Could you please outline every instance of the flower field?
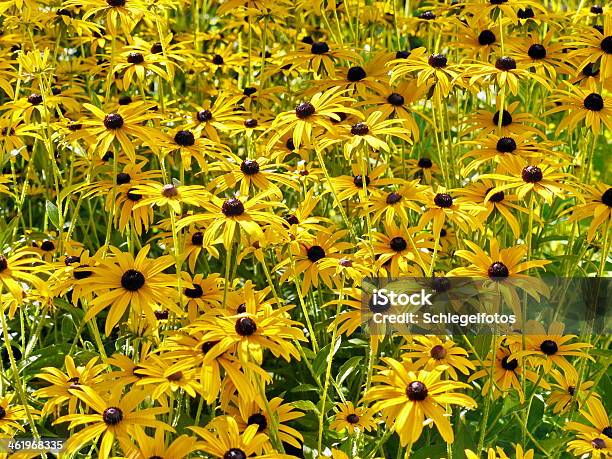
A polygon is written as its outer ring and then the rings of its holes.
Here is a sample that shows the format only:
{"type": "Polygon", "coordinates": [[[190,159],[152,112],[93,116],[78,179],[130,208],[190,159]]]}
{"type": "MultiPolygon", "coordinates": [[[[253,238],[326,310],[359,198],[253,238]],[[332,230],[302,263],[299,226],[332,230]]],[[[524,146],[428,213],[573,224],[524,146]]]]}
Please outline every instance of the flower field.
{"type": "MultiPolygon", "coordinates": [[[[612,6],[581,0],[466,0],[462,1],[358,0],[0,0],[0,360],[0,458],[246,459],[251,458],[517,459],[612,458],[610,321],[608,316],[612,209],[612,6]],[[442,294],[463,278],[498,296],[497,303],[470,302],[483,315],[509,309],[515,322],[484,333],[399,330],[375,321],[390,311],[373,300],[367,282],[409,278],[442,294]],[[563,314],[557,279],[588,279],[605,308],[578,325],[563,314]],[[528,319],[526,302],[554,298],[552,314],[528,319]]],[[[451,315],[460,301],[444,303],[451,315]]]]}

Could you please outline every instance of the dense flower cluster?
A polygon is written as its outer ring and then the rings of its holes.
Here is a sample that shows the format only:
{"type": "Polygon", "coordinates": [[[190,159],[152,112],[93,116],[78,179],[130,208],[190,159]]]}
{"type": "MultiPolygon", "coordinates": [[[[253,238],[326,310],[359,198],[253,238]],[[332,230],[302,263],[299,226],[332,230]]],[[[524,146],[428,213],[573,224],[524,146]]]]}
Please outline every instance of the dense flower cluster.
{"type": "MultiPolygon", "coordinates": [[[[607,276],[611,237],[612,205],[609,161],[612,120],[612,9],[575,0],[344,1],[0,0],[0,296],[3,345],[0,390],[0,437],[68,437],[63,456],[132,459],[333,457],[350,458],[404,457],[517,459],[612,456],[612,430],[606,409],[609,398],[609,336],[566,334],[562,324],[523,323],[494,336],[368,335],[361,326],[379,309],[362,310],[362,280],[369,276],[476,277],[496,285],[520,318],[520,295],[546,295],[544,286],[527,276],[607,276]]],[[[39,457],[23,452],[9,457],[39,457]]]]}

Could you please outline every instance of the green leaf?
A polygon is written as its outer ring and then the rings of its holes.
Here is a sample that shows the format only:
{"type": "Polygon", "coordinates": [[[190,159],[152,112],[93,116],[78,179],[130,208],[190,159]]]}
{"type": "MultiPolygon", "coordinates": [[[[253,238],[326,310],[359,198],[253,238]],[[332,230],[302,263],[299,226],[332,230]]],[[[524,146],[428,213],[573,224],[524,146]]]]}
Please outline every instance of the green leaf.
{"type": "Polygon", "coordinates": [[[336,382],[337,380],[338,385],[342,385],[343,381],[358,367],[360,362],[363,360],[363,356],[354,356],[345,362],[340,368],[336,377],[336,382]]]}
{"type": "Polygon", "coordinates": [[[52,224],[54,225],[56,229],[60,229],[59,216],[59,212],[57,206],[53,203],[47,199],[45,207],[46,208],[46,212],[52,224]]]}
{"type": "Polygon", "coordinates": [[[333,356],[337,351],[340,346],[341,341],[339,336],[335,344],[335,348],[333,352],[330,357],[330,351],[331,343],[320,349],[314,360],[312,365],[314,371],[317,376],[321,376],[325,371],[327,364],[328,358],[333,358],[333,356]]]}
{"type": "Polygon", "coordinates": [[[300,400],[298,401],[291,402],[291,403],[295,408],[304,411],[311,411],[317,414],[318,415],[319,414],[319,410],[315,404],[311,401],[307,400],[300,400]]]}

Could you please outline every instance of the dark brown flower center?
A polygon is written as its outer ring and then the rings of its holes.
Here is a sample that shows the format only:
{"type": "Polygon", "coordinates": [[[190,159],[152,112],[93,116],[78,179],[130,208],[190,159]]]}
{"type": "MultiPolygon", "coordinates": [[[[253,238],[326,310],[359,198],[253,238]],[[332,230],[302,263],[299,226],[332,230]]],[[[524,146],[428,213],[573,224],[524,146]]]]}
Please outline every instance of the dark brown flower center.
{"type": "Polygon", "coordinates": [[[446,56],[442,54],[432,54],[428,59],[428,63],[431,67],[438,68],[442,68],[447,66],[448,61],[446,56]]]}
{"type": "Polygon", "coordinates": [[[348,81],[353,82],[357,82],[365,78],[366,78],[367,75],[365,71],[362,67],[359,66],[350,67],[347,73],[347,77],[348,81]]]}
{"type": "Polygon", "coordinates": [[[481,31],[478,37],[478,41],[480,45],[485,46],[493,44],[496,40],[496,36],[495,35],[491,30],[488,29],[481,31]]]}
{"type": "Polygon", "coordinates": [[[496,145],[497,152],[498,151],[502,153],[511,153],[516,150],[517,146],[516,141],[513,139],[509,137],[501,137],[498,141],[496,145]]]}
{"type": "Polygon", "coordinates": [[[364,136],[368,134],[369,132],[369,128],[367,124],[363,122],[358,122],[351,127],[351,134],[353,135],[364,136]]]}
{"type": "Polygon", "coordinates": [[[438,193],[434,198],[434,203],[438,206],[442,208],[450,208],[453,204],[453,199],[449,194],[445,193],[438,193]]]}
{"type": "Polygon", "coordinates": [[[612,438],[612,426],[606,426],[602,431],[602,433],[608,437],[608,438],[612,438]]]}
{"type": "Polygon", "coordinates": [[[602,41],[600,45],[601,49],[607,54],[612,54],[612,36],[606,36],[602,41]]]}
{"type": "Polygon", "coordinates": [[[534,18],[535,14],[532,8],[528,7],[524,9],[519,9],[517,12],[517,17],[520,19],[527,19],[534,18]]]}
{"type": "Polygon", "coordinates": [[[212,63],[218,66],[223,65],[224,63],[224,59],[221,55],[217,54],[215,54],[212,59],[212,63]]]}
{"type": "Polygon", "coordinates": [[[195,144],[195,137],[193,133],[187,130],[179,130],[174,137],[175,142],[180,146],[185,146],[183,147],[191,146],[195,144]]]}
{"type": "Polygon", "coordinates": [[[441,360],[445,358],[447,354],[447,352],[443,345],[436,345],[431,349],[430,353],[431,357],[436,360],[441,360]]]}
{"type": "Polygon", "coordinates": [[[198,284],[193,283],[193,288],[185,288],[184,291],[185,296],[192,299],[199,298],[203,296],[203,291],[202,287],[198,284]]]}
{"type": "Polygon", "coordinates": [[[556,354],[558,350],[558,346],[556,342],[552,340],[544,340],[540,345],[540,349],[544,354],[548,355],[552,355],[556,354]]]}
{"type": "Polygon", "coordinates": [[[121,284],[123,288],[129,291],[134,292],[138,290],[144,286],[145,282],[145,278],[143,274],[139,271],[133,269],[129,269],[124,272],[121,278],[121,284]]]}
{"type": "Polygon", "coordinates": [[[77,280],[78,280],[84,279],[89,277],[94,273],[91,271],[83,268],[87,268],[90,266],[86,264],[84,264],[74,269],[73,273],[73,277],[77,280]]]}
{"type": "Polygon", "coordinates": [[[585,109],[592,111],[597,111],[595,112],[601,111],[604,107],[604,101],[601,95],[596,93],[591,93],[585,98],[583,104],[585,109]]]}
{"type": "Polygon", "coordinates": [[[395,92],[390,94],[387,98],[387,102],[392,105],[395,106],[400,106],[404,105],[405,100],[403,96],[400,94],[395,92]]]}
{"type": "Polygon", "coordinates": [[[232,448],[223,454],[223,459],[247,459],[247,457],[244,451],[238,448],[232,448]]]}
{"type": "Polygon", "coordinates": [[[131,64],[142,64],[144,61],[144,56],[140,53],[136,52],[132,52],[128,54],[127,58],[127,62],[131,64]]]}
{"type": "Polygon", "coordinates": [[[258,432],[264,432],[267,427],[267,420],[265,416],[263,414],[259,413],[254,413],[248,417],[247,424],[248,425],[257,425],[258,427],[258,432]]]}
{"type": "Polygon", "coordinates": [[[407,248],[407,244],[406,240],[402,237],[398,236],[391,239],[389,244],[391,249],[397,252],[401,252],[407,248]]]}
{"type": "Polygon", "coordinates": [[[35,93],[34,93],[27,97],[28,102],[33,105],[38,105],[42,103],[43,102],[43,98],[42,95],[35,93]]]}
{"type": "Polygon", "coordinates": [[[68,266],[72,265],[72,264],[80,262],[80,257],[78,256],[66,256],[64,260],[65,265],[68,266]]]}
{"type": "Polygon", "coordinates": [[[417,164],[419,168],[427,169],[431,168],[433,165],[433,163],[431,159],[427,157],[420,157],[417,164]]]}
{"type": "Polygon", "coordinates": [[[203,122],[211,121],[213,119],[213,115],[211,111],[209,109],[205,109],[200,111],[196,114],[198,121],[203,122]]]}
{"type": "Polygon", "coordinates": [[[103,421],[108,425],[115,425],[119,423],[123,420],[123,413],[121,409],[117,407],[110,407],[105,409],[102,415],[103,421]]]}
{"type": "Polygon", "coordinates": [[[260,167],[257,161],[248,159],[245,159],[241,164],[240,168],[242,172],[246,175],[253,175],[257,174],[260,170],[260,167]]]}
{"type": "Polygon", "coordinates": [[[153,43],[150,49],[150,52],[153,54],[162,54],[163,52],[163,47],[161,43],[160,42],[157,42],[153,43]]]}
{"type": "Polygon", "coordinates": [[[327,53],[330,49],[327,43],[325,42],[313,42],[311,46],[311,53],[314,54],[318,54],[318,55],[327,53]]]}
{"type": "Polygon", "coordinates": [[[2,255],[0,255],[0,273],[8,269],[8,262],[6,258],[2,255]]]}
{"type": "Polygon", "coordinates": [[[398,193],[394,192],[387,194],[386,200],[386,204],[392,205],[396,204],[402,200],[402,196],[398,193]]]}
{"type": "Polygon", "coordinates": [[[133,202],[137,202],[143,198],[142,194],[137,193],[133,190],[135,189],[133,188],[128,191],[127,196],[128,199],[133,202]]]}
{"type": "Polygon", "coordinates": [[[522,169],[522,178],[524,182],[529,183],[535,183],[539,182],[543,179],[543,175],[542,171],[539,167],[530,165],[522,169]]]}
{"type": "Polygon", "coordinates": [[[248,97],[249,97],[256,93],[257,92],[257,88],[251,87],[247,87],[243,90],[243,94],[248,97]]]}
{"type": "Polygon", "coordinates": [[[495,67],[499,70],[504,71],[508,71],[513,70],[517,68],[516,61],[512,58],[508,56],[505,56],[498,58],[495,64],[495,67]]]}
{"type": "Polygon", "coordinates": [[[509,270],[504,263],[500,261],[495,261],[497,262],[492,263],[488,269],[488,277],[496,279],[501,279],[509,277],[509,270]]]}
{"type": "Polygon", "coordinates": [[[131,176],[127,173],[121,172],[116,175],[116,181],[117,185],[123,185],[131,182],[131,176]]]}
{"type": "Polygon", "coordinates": [[[121,128],[124,124],[123,118],[120,114],[116,113],[112,113],[105,116],[103,123],[106,128],[110,130],[116,130],[121,128]]]}
{"type": "Polygon", "coordinates": [[[603,439],[599,438],[596,438],[591,441],[591,446],[595,449],[604,449],[606,446],[605,442],[603,439]]]}
{"type": "Polygon", "coordinates": [[[203,244],[203,233],[199,231],[197,232],[196,232],[192,235],[191,240],[192,244],[196,246],[202,246],[203,244]]]}
{"type": "Polygon", "coordinates": [[[426,399],[428,395],[428,390],[424,383],[417,381],[413,381],[407,385],[406,390],[406,394],[411,401],[422,401],[426,399]]]}
{"type": "MultiPolygon", "coordinates": [[[[513,121],[511,114],[506,110],[504,108],[503,112],[501,125],[505,127],[506,126],[510,125],[513,121]]],[[[499,124],[499,116],[500,112],[498,111],[497,110],[493,116],[493,122],[497,127],[499,124]]]]}
{"type": "MultiPolygon", "coordinates": [[[[503,201],[505,197],[504,191],[503,190],[493,194],[489,199],[489,201],[496,203],[503,201]]],[[[493,188],[489,188],[486,192],[485,195],[489,193],[493,188]]]]}
{"type": "Polygon", "coordinates": [[[225,216],[230,217],[234,217],[242,215],[245,211],[244,205],[238,198],[232,198],[225,201],[222,205],[221,211],[225,216]]]}
{"type": "Polygon", "coordinates": [[[248,317],[242,317],[236,320],[235,327],[235,331],[241,336],[250,336],[254,334],[257,330],[257,326],[255,322],[252,318],[248,317]]]}
{"type": "Polygon", "coordinates": [[[347,415],[346,420],[351,424],[356,424],[358,423],[360,419],[358,415],[354,413],[350,413],[352,414],[347,415]]]}
{"type": "Polygon", "coordinates": [[[297,216],[293,214],[289,215],[288,214],[285,218],[285,221],[290,225],[295,225],[299,224],[299,220],[297,216]]]}
{"type": "Polygon", "coordinates": [[[255,119],[250,118],[244,121],[244,126],[248,128],[252,129],[258,126],[258,121],[255,119]]]}
{"type": "Polygon", "coordinates": [[[208,353],[219,341],[208,341],[204,343],[203,343],[201,347],[201,350],[204,355],[208,353]]]}
{"type": "Polygon", "coordinates": [[[311,116],[315,113],[316,110],[314,106],[309,102],[302,102],[297,106],[295,110],[296,116],[300,119],[305,119],[311,116]]]}
{"type": "Polygon", "coordinates": [[[168,376],[167,377],[166,379],[173,382],[180,381],[183,377],[183,373],[180,371],[173,373],[168,376]]]}
{"type": "Polygon", "coordinates": [[[519,360],[515,359],[508,361],[508,356],[504,356],[501,361],[501,364],[502,368],[508,371],[515,371],[518,367],[518,361],[519,360]]]}
{"type": "Polygon", "coordinates": [[[314,263],[318,261],[326,256],[326,253],[322,246],[316,245],[314,245],[307,249],[307,257],[310,261],[314,263]]]}
{"type": "Polygon", "coordinates": [[[545,59],[547,53],[546,49],[543,45],[539,44],[534,44],[529,47],[528,52],[529,57],[530,57],[535,60],[545,59]]]}
{"type": "Polygon", "coordinates": [[[41,245],[41,249],[46,252],[49,252],[54,250],[55,248],[55,246],[53,242],[49,240],[44,240],[41,245]]]}
{"type": "Polygon", "coordinates": [[[603,194],[601,199],[602,203],[608,206],[608,207],[612,207],[612,188],[608,188],[603,194]]]}
{"type": "MultiPolygon", "coordinates": [[[[364,186],[364,181],[362,175],[358,175],[354,176],[353,182],[355,186],[359,188],[363,188],[364,186]]],[[[366,174],[365,179],[365,183],[366,187],[370,185],[370,179],[366,174]]]]}
{"type": "Polygon", "coordinates": [[[159,321],[164,320],[168,320],[169,316],[169,311],[167,310],[158,310],[154,311],[154,313],[155,318],[159,321]]]}

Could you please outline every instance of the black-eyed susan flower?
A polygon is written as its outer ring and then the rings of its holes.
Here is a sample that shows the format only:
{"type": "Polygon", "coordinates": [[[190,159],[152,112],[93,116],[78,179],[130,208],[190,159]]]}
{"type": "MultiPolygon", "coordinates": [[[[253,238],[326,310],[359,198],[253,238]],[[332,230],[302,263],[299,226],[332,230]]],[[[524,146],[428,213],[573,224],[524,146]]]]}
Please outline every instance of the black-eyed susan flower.
{"type": "Polygon", "coordinates": [[[331,88],[324,92],[314,94],[310,100],[302,102],[296,106],[295,110],[281,113],[274,120],[269,129],[274,132],[267,145],[268,150],[284,135],[288,132],[292,132],[293,147],[297,149],[303,144],[309,144],[320,131],[331,134],[337,133],[338,129],[332,124],[333,120],[341,120],[337,112],[339,112],[360,116],[360,112],[350,106],[354,100],[346,95],[346,91],[338,88],[331,88]]]}
{"type": "Polygon", "coordinates": [[[162,305],[180,315],[181,311],[176,305],[175,301],[176,291],[174,287],[176,283],[176,277],[162,272],[175,263],[172,256],[164,256],[154,259],[146,258],[151,248],[148,244],[135,257],[129,253],[125,253],[114,247],[109,248],[114,257],[101,260],[99,265],[91,268],[92,275],[80,281],[96,294],[96,298],[91,302],[85,316],[84,321],[93,319],[103,310],[110,307],[106,322],[105,329],[107,336],[128,310],[137,316],[144,314],[151,323],[156,323],[153,306],[162,305]]]}
{"type": "Polygon", "coordinates": [[[577,374],[563,373],[555,369],[551,370],[550,374],[554,381],[551,385],[551,393],[547,400],[547,404],[552,406],[554,414],[566,412],[570,409],[582,406],[585,397],[596,396],[599,395],[591,390],[595,383],[592,381],[579,381],[577,374]]]}
{"type": "Polygon", "coordinates": [[[307,292],[313,287],[319,287],[319,280],[329,287],[333,286],[332,277],[336,272],[331,266],[321,270],[321,260],[328,258],[342,259],[342,252],[351,247],[350,243],[339,241],[347,235],[347,230],[320,232],[314,236],[307,234],[292,242],[290,246],[291,256],[287,257],[276,266],[274,270],[285,269],[280,278],[280,283],[284,282],[291,277],[297,281],[299,276],[303,276],[301,283],[303,293],[307,292]]]}
{"type": "MultiPolygon", "coordinates": [[[[227,414],[233,416],[237,423],[240,430],[244,431],[251,425],[257,425],[257,432],[266,434],[269,438],[271,435],[270,431],[273,421],[268,417],[271,415],[276,417],[278,436],[283,443],[291,445],[299,449],[304,440],[302,433],[286,424],[305,415],[301,412],[296,410],[290,403],[284,403],[283,399],[279,397],[275,397],[268,401],[259,396],[252,400],[243,397],[239,397],[234,406],[230,406],[227,410],[227,414]]],[[[265,452],[270,453],[274,452],[274,447],[269,440],[262,445],[262,450],[257,453],[265,452]]]]}
{"type": "Polygon", "coordinates": [[[66,444],[66,450],[76,452],[90,441],[102,438],[98,455],[102,459],[109,459],[115,440],[121,445],[123,450],[129,450],[131,446],[131,440],[137,426],[158,428],[162,429],[173,430],[170,426],[157,419],[157,415],[166,412],[167,408],[159,407],[138,409],[138,405],[148,396],[144,390],[133,390],[122,396],[122,386],[116,387],[108,397],[102,396],[90,387],[84,386],[73,392],[92,410],[91,414],[74,413],[63,416],[55,420],[55,424],[69,422],[70,429],[86,424],[88,425],[76,432],[66,444]]]}
{"type": "Polygon", "coordinates": [[[280,205],[279,203],[265,199],[274,192],[270,189],[248,198],[233,197],[228,199],[223,199],[211,194],[207,197],[207,201],[200,204],[204,212],[182,218],[178,222],[176,226],[180,229],[193,224],[202,224],[207,225],[204,234],[203,244],[208,245],[221,234],[225,248],[229,248],[233,242],[237,230],[242,231],[252,237],[259,238],[263,236],[262,228],[263,224],[269,224],[281,230],[284,222],[282,218],[267,210],[280,205]]]}
{"type": "Polygon", "coordinates": [[[493,179],[502,182],[489,191],[486,198],[487,201],[498,192],[515,189],[518,200],[524,200],[529,193],[534,193],[542,197],[544,201],[550,204],[555,198],[560,196],[565,192],[569,192],[573,190],[572,186],[566,182],[567,174],[562,172],[559,164],[545,162],[544,160],[537,161],[529,160],[525,161],[514,157],[509,157],[505,165],[508,171],[504,174],[484,174],[480,176],[483,179],[493,179]]]}
{"type": "Polygon", "coordinates": [[[581,88],[574,86],[568,86],[566,90],[562,89],[557,90],[552,100],[559,103],[545,113],[550,114],[561,112],[570,112],[562,118],[557,127],[556,134],[560,133],[565,129],[572,129],[584,120],[586,126],[592,129],[594,134],[598,135],[601,129],[602,124],[608,129],[612,129],[612,99],[608,93],[591,92],[587,89],[581,88]]]}
{"type": "Polygon", "coordinates": [[[22,424],[28,419],[28,410],[30,417],[38,417],[37,411],[30,407],[13,403],[15,397],[15,393],[8,393],[0,397],[0,431],[9,437],[11,437],[17,432],[24,432],[25,430],[22,424]]]}
{"type": "Polygon", "coordinates": [[[154,128],[143,125],[147,120],[154,119],[157,115],[146,112],[151,104],[133,104],[120,106],[114,111],[106,113],[99,108],[91,104],[84,104],[85,108],[90,111],[95,119],[86,119],[81,122],[87,128],[82,131],[75,132],[72,137],[80,139],[84,135],[90,135],[96,137],[92,149],[102,156],[108,151],[116,139],[122,150],[132,162],[136,162],[136,155],[134,143],[134,138],[152,148],[156,148],[156,142],[160,135],[154,128]]]}
{"type": "Polygon", "coordinates": [[[521,230],[519,222],[515,215],[516,211],[527,215],[530,210],[517,204],[517,196],[512,194],[507,194],[501,191],[491,196],[487,199],[488,194],[495,186],[495,182],[485,179],[481,181],[475,182],[458,191],[459,196],[458,200],[477,203],[485,207],[485,210],[478,214],[478,218],[485,222],[493,216],[501,215],[510,227],[514,236],[518,239],[521,235],[521,230]]]}
{"type": "Polygon", "coordinates": [[[553,322],[546,331],[542,323],[534,321],[530,321],[525,324],[525,347],[512,355],[519,358],[528,357],[528,361],[534,365],[542,365],[546,373],[554,366],[560,367],[564,373],[573,377],[577,377],[576,370],[567,357],[580,357],[587,358],[589,357],[585,350],[593,346],[588,343],[580,342],[572,342],[577,336],[569,334],[563,335],[564,324],[557,322],[553,322]]]}
{"type": "Polygon", "coordinates": [[[374,411],[370,408],[363,406],[355,406],[352,402],[349,401],[337,404],[334,409],[335,413],[333,420],[330,424],[330,428],[339,432],[341,432],[347,429],[352,433],[357,432],[371,431],[376,428],[377,423],[374,417],[375,415],[374,411]]]}
{"type": "Polygon", "coordinates": [[[166,446],[165,441],[167,434],[164,429],[156,429],[153,437],[148,436],[142,428],[136,428],[134,432],[134,436],[137,446],[123,452],[131,459],[142,459],[161,458],[168,457],[174,459],[182,459],[191,454],[195,447],[195,439],[185,434],[179,436],[166,446]]]}
{"type": "Polygon", "coordinates": [[[37,253],[26,248],[20,248],[8,254],[0,254],[0,284],[6,288],[14,298],[19,299],[23,297],[22,281],[35,285],[43,281],[34,273],[41,270],[41,261],[37,253]]]}
{"type": "Polygon", "coordinates": [[[99,358],[95,357],[88,361],[86,365],[82,366],[76,366],[74,360],[71,356],[68,355],[64,358],[66,373],[57,368],[49,367],[44,367],[37,377],[51,384],[38,390],[33,395],[39,398],[47,399],[41,412],[43,416],[51,413],[55,411],[59,413],[66,404],[68,405],[68,413],[76,413],[77,404],[79,400],[71,391],[71,389],[77,389],[83,385],[93,388],[98,388],[104,381],[103,371],[107,368],[105,364],[98,363],[99,358]]]}
{"type": "Polygon", "coordinates": [[[426,193],[427,187],[419,184],[420,179],[400,183],[400,188],[394,191],[389,191],[375,195],[365,202],[363,211],[371,214],[373,224],[380,220],[384,221],[387,225],[392,225],[395,219],[398,218],[403,225],[407,225],[409,221],[409,209],[417,212],[421,211],[421,202],[426,201],[426,193]]]}
{"type": "Polygon", "coordinates": [[[440,97],[446,97],[453,87],[455,79],[459,76],[457,67],[449,62],[449,57],[445,54],[428,52],[425,47],[420,47],[411,51],[407,59],[395,59],[387,64],[392,68],[391,84],[413,73],[417,74],[417,83],[418,87],[424,87],[428,89],[433,86],[434,94],[438,101],[440,97]]]}
{"type": "Polygon", "coordinates": [[[198,449],[203,451],[215,458],[224,458],[241,459],[249,457],[269,459],[288,459],[292,456],[276,453],[258,455],[256,451],[261,451],[263,444],[269,439],[264,433],[258,432],[258,425],[254,424],[249,426],[242,434],[240,431],[237,422],[232,416],[224,416],[213,421],[213,425],[207,428],[199,427],[191,427],[189,428],[204,440],[196,444],[198,449]]]}
{"type": "Polygon", "coordinates": [[[209,361],[228,350],[236,352],[242,362],[254,362],[260,364],[263,360],[263,352],[266,348],[276,357],[281,357],[287,361],[294,359],[299,361],[301,357],[292,341],[306,340],[302,330],[296,326],[300,324],[288,318],[288,311],[294,307],[290,306],[280,307],[274,310],[266,308],[256,312],[251,305],[247,304],[246,311],[233,316],[202,317],[200,321],[193,324],[196,330],[204,331],[203,340],[211,342],[219,342],[205,355],[205,362],[209,361]]]}
{"type": "Polygon", "coordinates": [[[592,241],[599,230],[603,230],[602,233],[605,236],[608,230],[612,216],[612,188],[604,183],[596,183],[592,185],[581,184],[580,190],[578,194],[579,202],[567,210],[571,213],[569,218],[573,221],[580,221],[588,218],[592,218],[587,234],[587,241],[592,241]]]}
{"type": "MultiPolygon", "coordinates": [[[[372,250],[376,258],[376,262],[379,269],[384,268],[392,277],[405,276],[420,276],[426,273],[431,262],[431,256],[429,252],[434,249],[434,240],[431,234],[420,232],[418,228],[409,228],[384,223],[384,233],[378,232],[372,232],[372,250]]],[[[369,249],[361,249],[362,256],[369,249]]]]}
{"type": "Polygon", "coordinates": [[[375,385],[365,394],[365,400],[374,400],[372,410],[381,411],[389,428],[393,429],[400,437],[400,441],[403,446],[413,443],[420,437],[423,429],[425,418],[430,418],[444,440],[450,444],[454,441],[453,430],[445,408],[449,403],[469,408],[476,408],[476,402],[467,395],[454,391],[470,387],[464,383],[440,380],[442,369],[435,369],[431,371],[417,370],[408,362],[399,362],[391,358],[382,358],[384,366],[379,367],[379,373],[372,378],[375,385]]]}
{"type": "Polygon", "coordinates": [[[447,220],[451,221],[461,229],[464,233],[468,233],[472,229],[478,229],[483,226],[476,215],[485,209],[478,204],[458,200],[452,195],[454,191],[448,191],[443,187],[438,187],[437,192],[428,189],[425,194],[426,198],[424,201],[427,208],[422,214],[419,220],[418,227],[425,228],[431,220],[432,224],[432,229],[434,236],[440,234],[442,228],[447,220]]]}
{"type": "Polygon", "coordinates": [[[566,423],[566,428],[577,432],[582,435],[589,436],[593,438],[604,438],[608,445],[612,437],[612,424],[601,400],[596,397],[589,397],[585,402],[583,407],[579,410],[581,415],[585,418],[588,424],[584,424],[581,422],[573,421],[566,423]]]}
{"type": "Polygon", "coordinates": [[[491,393],[496,398],[502,396],[506,396],[511,392],[516,392],[522,404],[525,396],[521,382],[523,378],[546,389],[550,387],[548,383],[537,375],[534,371],[530,370],[528,365],[521,364],[519,360],[513,357],[511,350],[502,344],[496,346],[495,352],[490,352],[482,364],[482,368],[471,375],[468,380],[470,382],[484,377],[482,384],[482,395],[491,393]]]}
{"type": "Polygon", "coordinates": [[[459,346],[450,338],[441,339],[440,337],[434,336],[414,335],[411,342],[402,347],[409,352],[403,353],[403,357],[415,359],[414,365],[418,368],[422,368],[429,371],[442,365],[444,370],[452,379],[457,380],[458,376],[457,370],[464,375],[468,375],[470,371],[475,369],[474,365],[468,358],[469,354],[466,350],[459,346]]]}
{"type": "Polygon", "coordinates": [[[542,138],[546,138],[545,134],[538,126],[544,124],[541,120],[526,112],[519,112],[520,102],[516,101],[507,105],[505,109],[492,112],[488,110],[481,110],[470,116],[466,121],[472,125],[462,133],[466,135],[472,132],[479,131],[479,136],[486,136],[489,134],[497,133],[502,137],[513,137],[527,138],[531,135],[536,135],[542,138]]]}

